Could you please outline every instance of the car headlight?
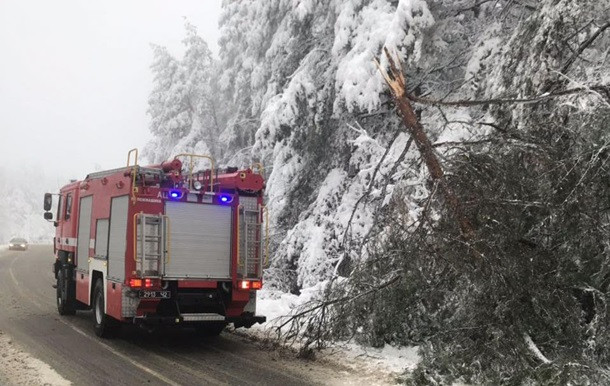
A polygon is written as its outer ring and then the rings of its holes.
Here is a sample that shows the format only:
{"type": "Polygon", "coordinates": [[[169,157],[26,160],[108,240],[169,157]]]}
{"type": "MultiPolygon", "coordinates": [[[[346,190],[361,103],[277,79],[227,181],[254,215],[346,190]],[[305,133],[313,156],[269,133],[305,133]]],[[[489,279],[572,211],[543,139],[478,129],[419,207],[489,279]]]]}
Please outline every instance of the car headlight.
{"type": "Polygon", "coordinates": [[[24,247],[25,247],[25,244],[22,244],[19,246],[24,247]]]}
{"type": "Polygon", "coordinates": [[[13,247],[15,245],[13,244],[9,244],[9,247],[13,247]]]}

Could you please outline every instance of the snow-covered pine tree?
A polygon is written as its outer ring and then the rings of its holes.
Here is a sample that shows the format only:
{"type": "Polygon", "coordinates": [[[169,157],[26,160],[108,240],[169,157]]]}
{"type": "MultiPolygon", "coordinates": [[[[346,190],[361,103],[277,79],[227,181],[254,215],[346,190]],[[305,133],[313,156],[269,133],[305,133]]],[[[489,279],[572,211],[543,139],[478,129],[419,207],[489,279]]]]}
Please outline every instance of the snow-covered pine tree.
{"type": "Polygon", "coordinates": [[[186,36],[182,43],[187,47],[181,63],[186,75],[186,87],[190,102],[193,125],[189,143],[181,142],[185,151],[211,155],[218,160],[222,154],[219,145],[219,138],[222,133],[224,124],[222,113],[223,108],[216,96],[216,65],[208,46],[204,39],[198,35],[196,27],[186,21],[185,27],[186,36]]]}
{"type": "Polygon", "coordinates": [[[397,133],[399,120],[384,106],[383,81],[372,62],[383,46],[414,54],[410,62],[416,64],[420,60],[425,31],[435,22],[425,2],[420,1],[395,3],[378,1],[227,2],[221,23],[222,37],[221,63],[224,70],[220,84],[235,103],[235,113],[228,126],[232,142],[243,148],[254,145],[253,150],[244,158],[262,159],[270,172],[267,190],[277,248],[267,283],[296,292],[332,277],[339,262],[361,258],[359,247],[351,248],[346,259],[344,240],[359,242],[369,230],[377,205],[366,205],[370,198],[382,203],[379,186],[385,180],[383,173],[391,170],[405,147],[408,136],[397,133]],[[367,190],[373,193],[351,216],[355,204],[367,190]],[[388,153],[377,172],[376,165],[387,149],[388,153]],[[411,28],[402,30],[408,22],[411,28]]]}
{"type": "MultiPolygon", "coordinates": [[[[610,117],[610,91],[606,61],[610,36],[599,33],[607,29],[608,8],[595,2],[543,1],[536,7],[527,7],[525,20],[517,24],[509,17],[484,31],[495,42],[493,47],[480,40],[469,55],[462,84],[449,94],[439,93],[434,86],[423,84],[442,120],[430,120],[430,103],[420,105],[423,125],[434,135],[435,123],[443,129],[435,145],[442,158],[449,181],[466,206],[466,212],[475,229],[475,236],[465,241],[450,213],[432,189],[429,208],[410,228],[399,213],[405,202],[393,201],[395,219],[379,226],[385,229],[371,246],[373,258],[357,267],[342,295],[352,297],[358,294],[359,285],[401,273],[403,282],[358,302],[337,308],[333,326],[346,338],[361,330],[361,337],[376,345],[395,340],[423,344],[424,360],[410,381],[415,384],[462,382],[480,384],[607,384],[607,352],[598,348],[608,343],[606,299],[610,281],[606,230],[610,225],[607,211],[610,192],[606,181],[608,134],[605,123],[610,117]],[[446,101],[470,97],[484,101],[473,107],[456,109],[446,101]],[[534,99],[532,103],[497,102],[497,98],[534,99]],[[472,133],[468,141],[451,137],[451,131],[472,133]],[[546,99],[569,88],[578,88],[580,92],[546,99]]],[[[509,15],[510,3],[488,11],[490,15],[509,15]]]]}
{"type": "Polygon", "coordinates": [[[216,157],[221,156],[218,141],[223,128],[222,106],[217,105],[214,88],[215,82],[213,74],[215,64],[207,44],[197,33],[196,27],[186,21],[185,26],[186,36],[183,42],[186,49],[182,60],[175,59],[165,47],[153,45],[154,62],[151,66],[154,76],[154,85],[149,100],[149,108],[148,112],[151,117],[150,129],[155,139],[145,148],[145,154],[152,162],[159,162],[181,153],[189,153],[210,154],[216,157]]]}
{"type": "Polygon", "coordinates": [[[268,174],[267,194],[272,216],[274,251],[272,268],[266,272],[266,288],[321,293],[329,281],[340,284],[329,295],[359,300],[338,303],[308,324],[306,339],[353,338],[368,344],[421,344],[425,359],[411,380],[415,383],[449,383],[460,380],[477,383],[608,383],[599,367],[607,364],[607,270],[608,186],[603,182],[606,159],[607,94],[597,90],[531,104],[479,105],[467,108],[437,104],[416,104],[416,114],[433,143],[449,181],[455,189],[477,234],[465,243],[452,220],[395,113],[384,82],[373,62],[385,46],[402,60],[409,93],[434,100],[513,98],[608,82],[607,6],[601,2],[572,0],[516,1],[358,0],[226,1],[221,21],[220,86],[226,96],[227,129],[221,136],[225,163],[247,166],[254,160],[264,160],[268,174]]]}
{"type": "Polygon", "coordinates": [[[152,162],[158,162],[168,159],[176,143],[191,133],[192,123],[192,110],[186,86],[186,75],[181,65],[168,51],[164,46],[152,45],[154,58],[151,68],[154,76],[153,89],[149,98],[149,106],[148,113],[151,117],[150,130],[154,137],[154,141],[145,148],[145,154],[152,162]]]}

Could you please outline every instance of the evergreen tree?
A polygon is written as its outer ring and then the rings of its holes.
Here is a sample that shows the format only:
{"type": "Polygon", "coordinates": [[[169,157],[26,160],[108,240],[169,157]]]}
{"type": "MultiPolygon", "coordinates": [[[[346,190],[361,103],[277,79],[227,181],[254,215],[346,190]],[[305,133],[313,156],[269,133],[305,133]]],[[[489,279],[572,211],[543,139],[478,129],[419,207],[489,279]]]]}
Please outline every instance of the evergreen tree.
{"type": "Polygon", "coordinates": [[[186,36],[183,42],[186,48],[185,54],[182,60],[178,60],[170,55],[165,47],[153,46],[154,61],[151,66],[154,76],[154,85],[149,100],[150,129],[155,139],[147,146],[145,153],[153,162],[159,162],[181,153],[192,153],[207,154],[216,157],[220,157],[220,149],[218,139],[222,131],[222,116],[217,112],[222,109],[217,106],[213,76],[214,62],[206,42],[198,35],[195,27],[186,21],[185,26],[186,36]]]}
{"type": "Polygon", "coordinates": [[[193,121],[191,104],[186,85],[187,75],[179,62],[169,54],[166,48],[156,45],[152,45],[154,58],[151,68],[154,76],[153,89],[149,98],[149,108],[148,112],[151,117],[150,130],[155,139],[144,152],[153,162],[160,162],[170,157],[175,144],[184,138],[190,135],[193,121]]]}
{"type": "Polygon", "coordinates": [[[265,272],[266,288],[297,292],[315,289],[321,305],[294,324],[308,344],[340,337],[378,346],[388,343],[421,345],[424,359],[409,381],[415,384],[464,382],[502,384],[609,383],[604,369],[608,364],[606,299],[609,289],[607,232],[609,189],[606,181],[609,105],[607,48],[610,44],[608,5],[596,1],[546,0],[535,3],[511,1],[363,0],[225,1],[221,20],[220,65],[210,65],[204,44],[187,25],[186,56],[180,63],[161,53],[155,56],[155,88],[161,96],[151,95],[152,130],[160,150],[206,148],[225,162],[244,167],[261,159],[265,164],[273,240],[272,267],[265,272]],[[474,233],[465,238],[429,172],[394,109],[394,102],[373,59],[379,58],[382,69],[388,65],[383,48],[398,56],[407,80],[407,90],[414,100],[433,100],[415,104],[415,114],[443,167],[444,175],[472,225],[474,233]],[[443,104],[448,100],[508,100],[538,96],[532,103],[482,103],[465,106],[443,104]],[[169,122],[187,110],[186,129],[174,133],[169,122]],[[222,90],[222,111],[205,96],[219,95],[222,90]],[[581,91],[551,98],[544,96],[575,87],[581,91]],[[209,114],[220,118],[217,123],[200,118],[209,114]]]}

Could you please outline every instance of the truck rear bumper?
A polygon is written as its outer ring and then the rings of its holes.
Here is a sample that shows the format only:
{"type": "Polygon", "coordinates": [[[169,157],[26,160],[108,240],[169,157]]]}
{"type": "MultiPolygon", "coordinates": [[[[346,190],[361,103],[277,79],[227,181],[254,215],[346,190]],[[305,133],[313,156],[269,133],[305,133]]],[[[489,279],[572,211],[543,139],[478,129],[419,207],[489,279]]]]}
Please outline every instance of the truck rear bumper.
{"type": "Polygon", "coordinates": [[[236,328],[243,327],[248,328],[257,323],[263,323],[267,320],[265,316],[247,314],[235,317],[226,317],[222,315],[213,313],[194,313],[192,314],[182,314],[179,316],[165,316],[150,314],[133,318],[134,323],[154,326],[155,325],[186,325],[199,323],[220,322],[233,323],[236,328]]]}

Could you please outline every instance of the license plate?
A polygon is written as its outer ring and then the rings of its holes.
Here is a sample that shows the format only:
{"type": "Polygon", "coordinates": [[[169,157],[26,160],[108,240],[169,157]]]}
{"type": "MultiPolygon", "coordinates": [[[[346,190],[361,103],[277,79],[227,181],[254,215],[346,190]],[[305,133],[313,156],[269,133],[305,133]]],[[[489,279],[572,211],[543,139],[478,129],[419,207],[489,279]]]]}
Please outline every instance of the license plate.
{"type": "Polygon", "coordinates": [[[142,298],[162,298],[167,299],[171,298],[171,291],[139,291],[139,297],[142,298]]]}

